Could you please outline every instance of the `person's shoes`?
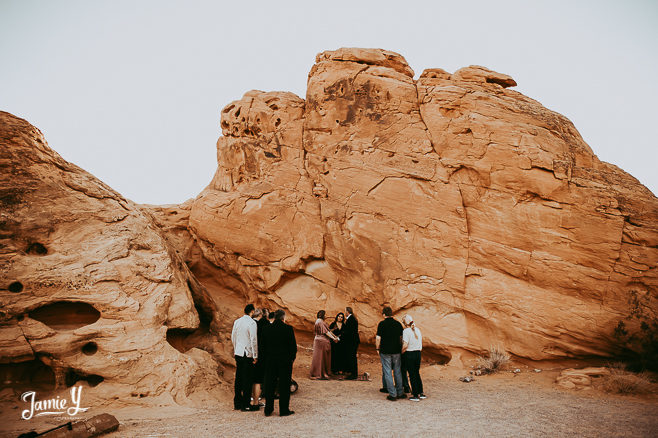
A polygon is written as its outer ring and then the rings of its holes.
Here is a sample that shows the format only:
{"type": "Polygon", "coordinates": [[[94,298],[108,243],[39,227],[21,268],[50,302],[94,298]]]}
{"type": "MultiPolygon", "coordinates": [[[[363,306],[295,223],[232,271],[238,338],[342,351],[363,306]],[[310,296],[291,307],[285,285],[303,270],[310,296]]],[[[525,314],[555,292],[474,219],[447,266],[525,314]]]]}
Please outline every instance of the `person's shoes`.
{"type": "Polygon", "coordinates": [[[357,380],[357,376],[356,376],[352,374],[351,374],[344,378],[346,379],[343,380],[357,380]]]}
{"type": "Polygon", "coordinates": [[[261,401],[259,401],[258,406],[260,407],[264,407],[265,405],[265,403],[261,401]]]}
{"type": "Polygon", "coordinates": [[[401,394],[396,397],[398,399],[405,399],[408,397],[404,394],[401,394]]]}
{"type": "Polygon", "coordinates": [[[420,398],[416,396],[413,396],[409,398],[409,401],[415,402],[419,402],[420,400],[420,398]]]}
{"type": "Polygon", "coordinates": [[[259,410],[259,406],[255,406],[251,405],[250,406],[242,408],[241,411],[244,412],[250,412],[257,411],[259,410]]]}
{"type": "Polygon", "coordinates": [[[287,411],[289,412],[280,413],[280,416],[283,417],[292,415],[296,412],[292,411],[287,411]]]}
{"type": "Polygon", "coordinates": [[[273,411],[264,410],[264,415],[267,417],[271,416],[273,411]]]}
{"type": "Polygon", "coordinates": [[[425,399],[428,397],[424,394],[422,392],[419,396],[419,399],[425,399]]]}
{"type": "Polygon", "coordinates": [[[388,390],[385,388],[380,388],[379,392],[380,391],[382,393],[388,393],[388,390]]]}
{"type": "Polygon", "coordinates": [[[392,401],[396,401],[397,399],[397,398],[390,395],[389,394],[386,398],[387,400],[392,401]]]}
{"type": "Polygon", "coordinates": [[[240,406],[234,405],[233,411],[234,410],[240,410],[243,408],[240,406]]]}

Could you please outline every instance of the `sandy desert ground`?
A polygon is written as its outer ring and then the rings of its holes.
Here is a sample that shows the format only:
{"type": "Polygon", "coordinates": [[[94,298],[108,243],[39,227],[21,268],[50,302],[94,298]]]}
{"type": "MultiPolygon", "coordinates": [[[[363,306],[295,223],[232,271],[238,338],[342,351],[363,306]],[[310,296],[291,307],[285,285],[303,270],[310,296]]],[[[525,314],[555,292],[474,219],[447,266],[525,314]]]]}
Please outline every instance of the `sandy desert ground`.
{"type": "MultiPolygon", "coordinates": [[[[201,408],[145,406],[141,407],[109,405],[90,410],[90,416],[108,411],[122,422],[119,430],[106,436],[111,438],[138,437],[219,437],[252,436],[295,437],[329,436],[404,437],[414,436],[504,437],[554,437],[558,436],[597,437],[645,437],[658,436],[658,396],[655,392],[639,396],[608,395],[596,388],[586,391],[569,391],[557,388],[554,381],[561,368],[545,366],[540,373],[533,372],[535,368],[517,364],[523,371],[517,375],[509,371],[489,376],[476,377],[473,383],[461,383],[458,378],[468,373],[465,369],[425,363],[421,369],[428,398],[419,402],[404,400],[390,402],[379,392],[381,375],[378,359],[370,348],[360,354],[361,370],[371,373],[372,381],[313,381],[307,378],[311,354],[309,340],[302,340],[294,373],[301,389],[292,397],[291,408],[297,413],[290,417],[278,417],[276,404],[274,416],[264,417],[263,412],[236,412],[232,410],[231,389],[227,384],[222,401],[201,408]]],[[[11,416],[18,417],[20,409],[13,408],[5,403],[2,416],[5,430],[1,436],[13,437],[26,430],[26,422],[11,421],[11,416]]],[[[41,431],[55,422],[49,420],[40,420],[29,425],[41,431]]]]}

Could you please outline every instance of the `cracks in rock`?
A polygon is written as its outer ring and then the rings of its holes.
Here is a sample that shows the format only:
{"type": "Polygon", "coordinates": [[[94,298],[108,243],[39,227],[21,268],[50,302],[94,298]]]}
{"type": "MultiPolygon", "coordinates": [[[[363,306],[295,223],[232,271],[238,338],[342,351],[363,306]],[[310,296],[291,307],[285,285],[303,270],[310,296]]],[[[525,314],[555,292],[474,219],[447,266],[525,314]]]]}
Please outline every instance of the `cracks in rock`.
{"type": "Polygon", "coordinates": [[[363,72],[369,69],[370,67],[370,65],[366,64],[365,67],[358,71],[352,78],[351,83],[352,87],[354,87],[354,85],[358,76],[363,72]]]}
{"type": "Polygon", "coordinates": [[[471,227],[469,222],[468,211],[464,201],[464,195],[462,191],[461,185],[459,182],[457,185],[460,195],[460,199],[463,211],[464,211],[464,218],[466,229],[467,236],[468,240],[467,245],[467,254],[465,266],[463,285],[463,291],[466,292],[466,281],[468,272],[470,267],[471,240],[471,233],[470,231],[471,227]]]}
{"type": "Polygon", "coordinates": [[[371,192],[381,185],[386,179],[390,178],[390,176],[385,176],[377,183],[367,191],[366,196],[369,196],[371,192]]]}
{"type": "Polygon", "coordinates": [[[418,108],[418,115],[426,133],[427,138],[429,141],[432,149],[439,159],[440,161],[441,157],[439,154],[432,138],[432,136],[422,114],[421,105],[420,93],[418,87],[418,81],[414,81],[414,85],[416,92],[416,104],[418,108]]]}
{"type": "Polygon", "coordinates": [[[22,326],[21,326],[19,322],[17,325],[23,336],[26,342],[32,351],[36,359],[37,356],[37,351],[36,351],[28,338],[25,333],[22,326]]]}
{"type": "MultiPolygon", "coordinates": [[[[537,200],[548,202],[556,203],[562,205],[569,205],[571,206],[575,204],[566,202],[562,201],[559,201],[542,196],[534,192],[527,191],[519,197],[514,197],[514,203],[513,208],[520,204],[533,202],[537,200]]],[[[550,205],[546,205],[552,208],[560,208],[558,207],[554,207],[550,205]]]]}

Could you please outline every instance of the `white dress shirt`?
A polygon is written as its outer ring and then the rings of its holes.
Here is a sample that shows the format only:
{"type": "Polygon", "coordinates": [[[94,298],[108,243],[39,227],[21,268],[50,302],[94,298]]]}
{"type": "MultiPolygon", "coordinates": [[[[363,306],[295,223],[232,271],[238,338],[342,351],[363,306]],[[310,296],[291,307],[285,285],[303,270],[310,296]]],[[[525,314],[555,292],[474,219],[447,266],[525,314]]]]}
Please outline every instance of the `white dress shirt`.
{"type": "Polygon", "coordinates": [[[231,338],[234,348],[234,355],[241,357],[246,356],[254,359],[258,359],[257,334],[257,324],[250,316],[245,314],[234,322],[231,338]]]}

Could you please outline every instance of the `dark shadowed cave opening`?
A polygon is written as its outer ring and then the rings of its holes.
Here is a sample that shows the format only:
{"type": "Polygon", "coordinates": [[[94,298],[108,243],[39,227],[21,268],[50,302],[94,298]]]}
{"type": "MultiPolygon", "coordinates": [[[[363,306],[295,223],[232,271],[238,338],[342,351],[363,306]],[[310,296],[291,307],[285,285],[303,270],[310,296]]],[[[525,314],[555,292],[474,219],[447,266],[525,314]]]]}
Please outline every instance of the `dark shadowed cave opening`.
{"type": "Polygon", "coordinates": [[[214,336],[210,335],[210,326],[213,320],[212,312],[209,303],[204,303],[198,294],[196,294],[190,280],[187,280],[187,285],[193,298],[195,308],[198,314],[200,323],[198,328],[194,329],[174,328],[168,328],[166,336],[167,342],[181,353],[185,353],[195,347],[208,350],[205,346],[207,343],[207,337],[209,336],[214,339],[214,336]]]}
{"type": "Polygon", "coordinates": [[[31,318],[41,322],[54,329],[66,330],[75,329],[94,323],[100,318],[101,313],[91,305],[83,302],[77,302],[61,301],[42,306],[28,313],[31,318]]]}
{"type": "Polygon", "coordinates": [[[452,358],[452,354],[447,350],[429,347],[424,347],[422,351],[423,360],[428,363],[444,365],[449,363],[452,358]]]}
{"type": "Polygon", "coordinates": [[[28,254],[37,255],[46,255],[48,252],[47,248],[42,244],[38,242],[34,242],[29,244],[26,251],[28,254]]]}
{"type": "Polygon", "coordinates": [[[18,281],[13,281],[15,282],[10,283],[8,287],[8,290],[11,292],[15,293],[19,293],[23,291],[23,285],[22,283],[18,281]]]}
{"type": "Polygon", "coordinates": [[[167,342],[177,350],[182,353],[184,353],[195,346],[189,344],[188,339],[195,330],[176,328],[171,328],[167,330],[166,336],[167,342]]]}
{"type": "Polygon", "coordinates": [[[13,363],[0,364],[0,382],[3,388],[13,388],[22,391],[26,390],[41,391],[51,391],[55,389],[56,384],[55,375],[51,367],[48,366],[38,359],[33,360],[13,363]]]}
{"type": "Polygon", "coordinates": [[[85,374],[74,369],[70,369],[66,371],[65,378],[65,383],[67,387],[74,386],[77,382],[82,381],[86,381],[93,388],[105,380],[102,376],[94,374],[85,374]]]}
{"type": "Polygon", "coordinates": [[[94,355],[98,350],[98,345],[94,342],[88,342],[83,346],[81,350],[84,355],[90,356],[94,355]]]}

